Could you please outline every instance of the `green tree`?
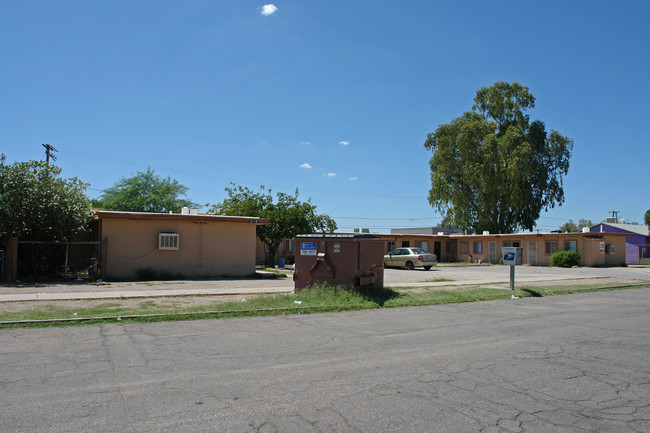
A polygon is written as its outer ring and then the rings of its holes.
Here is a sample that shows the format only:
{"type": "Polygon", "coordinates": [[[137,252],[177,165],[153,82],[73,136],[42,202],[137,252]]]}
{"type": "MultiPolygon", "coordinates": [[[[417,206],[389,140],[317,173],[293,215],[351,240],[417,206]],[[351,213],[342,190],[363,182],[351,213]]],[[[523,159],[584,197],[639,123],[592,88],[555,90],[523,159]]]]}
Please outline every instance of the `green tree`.
{"type": "Polygon", "coordinates": [[[89,223],[94,217],[85,190],[88,185],[76,178],[66,179],[60,178],[61,169],[42,161],[16,162],[10,165],[5,164],[6,155],[0,154],[0,241],[5,242],[10,237],[17,237],[21,240],[40,241],[70,241],[83,232],[89,229],[89,223]]]}
{"type": "Polygon", "coordinates": [[[585,227],[591,227],[593,224],[591,220],[580,218],[577,225],[571,218],[558,229],[562,232],[580,232],[585,227]]]}
{"type": "Polygon", "coordinates": [[[645,225],[646,225],[650,226],[650,209],[649,209],[645,212],[644,217],[644,221],[645,225]]]}
{"type": "Polygon", "coordinates": [[[556,131],[547,132],[544,123],[538,120],[531,122],[526,112],[534,107],[535,99],[525,86],[515,83],[497,82],[492,86],[477,90],[473,111],[468,112],[446,124],[440,125],[435,132],[429,133],[424,144],[425,148],[434,152],[430,162],[432,187],[428,197],[429,203],[440,212],[448,216],[458,227],[470,227],[478,232],[509,233],[521,228],[532,230],[542,210],[547,210],[564,202],[563,178],[568,172],[573,141],[556,131]]]}
{"type": "Polygon", "coordinates": [[[165,178],[155,174],[154,170],[150,168],[143,172],[139,172],[128,178],[123,177],[111,187],[104,191],[98,200],[93,200],[92,205],[97,208],[120,211],[153,212],[180,212],[183,207],[198,207],[198,205],[185,198],[188,188],[178,183],[178,181],[169,177],[165,178]]]}
{"type": "Polygon", "coordinates": [[[268,218],[269,224],[257,226],[257,235],[268,247],[268,262],[274,265],[277,251],[283,240],[292,238],[298,234],[307,234],[320,231],[331,232],[335,231],[337,226],[334,220],[326,215],[316,213],[316,206],[312,204],[310,199],[304,202],[299,200],[298,188],[293,195],[278,192],[274,201],[271,189],[266,190],[262,185],[259,192],[254,192],[248,188],[231,183],[231,187],[225,189],[228,196],[222,203],[214,205],[209,209],[209,213],[237,216],[252,216],[264,218],[268,218]]]}

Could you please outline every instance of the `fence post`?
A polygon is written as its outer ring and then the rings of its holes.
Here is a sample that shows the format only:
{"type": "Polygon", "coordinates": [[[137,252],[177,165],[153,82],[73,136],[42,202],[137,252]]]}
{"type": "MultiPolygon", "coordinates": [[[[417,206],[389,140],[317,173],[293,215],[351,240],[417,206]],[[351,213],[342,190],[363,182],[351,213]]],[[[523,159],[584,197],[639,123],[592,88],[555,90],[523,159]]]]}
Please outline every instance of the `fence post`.
{"type": "Polygon", "coordinates": [[[7,244],[6,261],[6,280],[9,282],[14,282],[17,280],[18,248],[18,237],[13,237],[8,240],[7,244]]]}

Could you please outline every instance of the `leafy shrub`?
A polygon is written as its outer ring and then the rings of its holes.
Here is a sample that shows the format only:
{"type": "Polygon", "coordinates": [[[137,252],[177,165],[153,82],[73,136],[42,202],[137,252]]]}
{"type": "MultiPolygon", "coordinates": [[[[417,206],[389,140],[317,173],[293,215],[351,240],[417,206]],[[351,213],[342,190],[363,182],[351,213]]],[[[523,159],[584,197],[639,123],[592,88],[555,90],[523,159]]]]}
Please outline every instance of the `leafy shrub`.
{"type": "Polygon", "coordinates": [[[557,251],[551,255],[550,264],[554,267],[558,267],[569,268],[574,266],[578,266],[581,257],[579,253],[572,251],[557,251]]]}

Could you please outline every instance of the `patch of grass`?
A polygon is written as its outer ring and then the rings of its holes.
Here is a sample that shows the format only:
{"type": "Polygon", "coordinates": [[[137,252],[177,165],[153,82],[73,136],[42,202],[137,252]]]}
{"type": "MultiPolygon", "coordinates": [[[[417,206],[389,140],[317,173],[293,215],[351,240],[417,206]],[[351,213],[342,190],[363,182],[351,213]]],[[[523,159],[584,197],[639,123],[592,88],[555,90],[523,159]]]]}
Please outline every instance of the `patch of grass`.
{"type": "Polygon", "coordinates": [[[82,309],[68,308],[45,304],[33,309],[17,312],[0,313],[0,321],[16,321],[58,319],[90,320],[71,322],[48,322],[32,324],[0,324],[0,329],[24,327],[106,323],[107,320],[125,322],[149,322],[202,319],[224,317],[239,317],[296,314],[414,306],[419,306],[507,299],[514,295],[520,298],[627,289],[632,288],[649,288],[648,284],[609,286],[604,284],[599,286],[589,285],[532,287],[521,287],[513,291],[503,289],[480,287],[462,288],[454,290],[438,290],[433,287],[423,292],[414,292],[407,289],[374,288],[359,292],[347,290],[343,287],[324,284],[317,284],[294,295],[268,295],[246,298],[244,302],[218,302],[189,306],[183,305],[182,298],[170,302],[158,303],[152,300],[141,302],[135,307],[127,307],[117,302],[103,303],[94,307],[82,309]]]}
{"type": "Polygon", "coordinates": [[[272,273],[278,278],[287,278],[288,276],[288,275],[282,272],[272,268],[264,268],[263,271],[267,272],[272,273]]]}
{"type": "Polygon", "coordinates": [[[153,282],[139,282],[134,284],[141,285],[142,285],[150,287],[156,286],[167,285],[186,284],[185,283],[184,281],[175,281],[171,282],[167,281],[157,281],[153,282]]]}
{"type": "Polygon", "coordinates": [[[445,278],[437,278],[433,279],[425,280],[422,282],[429,282],[433,283],[438,282],[449,282],[454,281],[456,280],[445,278]]]}

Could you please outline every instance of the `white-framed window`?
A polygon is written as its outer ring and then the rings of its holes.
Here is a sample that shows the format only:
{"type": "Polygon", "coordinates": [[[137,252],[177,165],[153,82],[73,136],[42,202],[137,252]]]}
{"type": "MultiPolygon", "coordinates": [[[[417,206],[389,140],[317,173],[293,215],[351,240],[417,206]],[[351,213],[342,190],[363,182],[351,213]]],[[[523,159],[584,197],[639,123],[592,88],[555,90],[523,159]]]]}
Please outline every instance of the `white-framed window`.
{"type": "Polygon", "coordinates": [[[476,242],[473,242],[473,253],[476,254],[482,254],[482,242],[478,241],[474,241],[476,242]]]}
{"type": "Polygon", "coordinates": [[[285,252],[293,252],[295,251],[295,247],[294,240],[292,239],[285,239],[285,252]]]}
{"type": "Polygon", "coordinates": [[[607,246],[606,244],[606,253],[609,254],[615,254],[615,245],[608,244],[607,246]]]}
{"type": "Polygon", "coordinates": [[[159,233],[159,243],[158,250],[179,250],[179,234],[175,233],[159,233]]]}
{"type": "Polygon", "coordinates": [[[552,254],[556,252],[557,250],[557,242],[555,241],[546,241],[546,254],[552,254]]]}

